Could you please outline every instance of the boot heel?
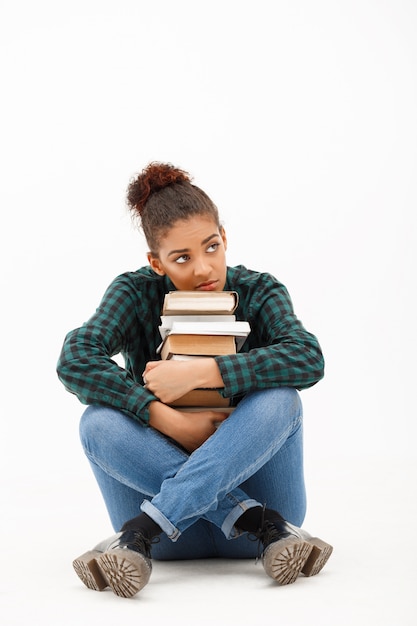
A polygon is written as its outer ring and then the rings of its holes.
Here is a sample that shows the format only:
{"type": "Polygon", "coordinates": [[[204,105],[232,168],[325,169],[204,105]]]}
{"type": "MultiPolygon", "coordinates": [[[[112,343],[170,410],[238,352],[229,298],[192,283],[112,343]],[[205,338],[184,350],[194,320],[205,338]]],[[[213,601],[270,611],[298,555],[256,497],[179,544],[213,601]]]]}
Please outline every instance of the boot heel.
{"type": "Polygon", "coordinates": [[[90,589],[98,591],[101,591],[106,588],[108,584],[97,564],[96,560],[102,553],[95,550],[91,550],[81,555],[73,561],[73,566],[76,573],[83,583],[90,589]]]}
{"type": "Polygon", "coordinates": [[[311,552],[301,571],[306,576],[313,576],[319,573],[330,557],[334,548],[329,544],[316,537],[309,537],[307,540],[313,547],[311,552]]]}

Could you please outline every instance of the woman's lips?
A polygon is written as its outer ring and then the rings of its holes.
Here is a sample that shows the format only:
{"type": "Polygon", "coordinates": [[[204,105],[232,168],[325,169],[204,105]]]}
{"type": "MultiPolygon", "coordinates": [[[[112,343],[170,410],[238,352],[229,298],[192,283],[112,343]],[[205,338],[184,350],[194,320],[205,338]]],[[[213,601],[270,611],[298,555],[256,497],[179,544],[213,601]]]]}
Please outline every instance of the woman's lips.
{"type": "Polygon", "coordinates": [[[204,291],[211,291],[215,290],[218,283],[218,281],[209,281],[211,282],[200,283],[196,288],[197,290],[204,291]]]}

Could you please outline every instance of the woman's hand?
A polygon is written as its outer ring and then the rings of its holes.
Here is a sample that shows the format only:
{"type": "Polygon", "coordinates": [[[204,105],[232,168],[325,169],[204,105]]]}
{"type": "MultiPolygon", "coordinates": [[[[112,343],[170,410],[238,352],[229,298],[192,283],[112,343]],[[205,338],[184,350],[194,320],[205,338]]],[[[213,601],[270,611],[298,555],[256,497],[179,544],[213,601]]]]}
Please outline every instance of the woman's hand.
{"type": "Polygon", "coordinates": [[[143,373],[143,379],[147,389],[150,391],[164,403],[168,404],[179,398],[186,393],[196,388],[220,388],[224,386],[216,361],[212,358],[206,358],[202,359],[195,359],[188,361],[165,360],[148,362],[143,373]]]}
{"type": "Polygon", "coordinates": [[[203,410],[194,412],[180,411],[155,401],[150,403],[150,416],[149,425],[171,438],[191,453],[203,444],[216,430],[219,424],[227,418],[228,414],[210,410],[203,410]]]}
{"type": "Polygon", "coordinates": [[[182,426],[175,440],[183,446],[187,451],[192,452],[202,445],[210,436],[214,434],[220,423],[228,417],[227,413],[222,413],[215,411],[205,410],[195,412],[186,412],[176,411],[180,414],[182,421],[182,426]]]}

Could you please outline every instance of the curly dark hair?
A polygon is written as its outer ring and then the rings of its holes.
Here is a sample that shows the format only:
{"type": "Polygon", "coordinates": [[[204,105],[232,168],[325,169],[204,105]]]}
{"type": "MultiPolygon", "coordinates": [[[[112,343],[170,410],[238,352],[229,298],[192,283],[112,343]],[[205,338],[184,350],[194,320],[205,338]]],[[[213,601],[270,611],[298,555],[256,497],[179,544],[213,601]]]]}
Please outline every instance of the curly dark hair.
{"type": "Polygon", "coordinates": [[[220,228],[219,216],[217,207],[203,190],[191,183],[192,178],[187,172],[167,163],[151,162],[142,172],[131,180],[128,187],[126,201],[134,220],[138,221],[142,228],[151,252],[157,257],[160,241],[177,222],[185,220],[194,215],[202,215],[211,217],[220,228]]]}

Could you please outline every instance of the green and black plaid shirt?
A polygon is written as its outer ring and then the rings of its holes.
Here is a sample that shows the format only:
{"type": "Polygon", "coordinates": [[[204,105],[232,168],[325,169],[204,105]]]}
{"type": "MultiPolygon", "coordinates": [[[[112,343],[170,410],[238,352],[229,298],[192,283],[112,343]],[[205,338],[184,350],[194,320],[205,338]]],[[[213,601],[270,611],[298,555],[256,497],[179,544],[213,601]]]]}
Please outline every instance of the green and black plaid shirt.
{"type": "MultiPolygon", "coordinates": [[[[156,352],[161,340],[158,328],[164,297],[167,292],[176,289],[166,276],[161,277],[147,266],[136,271],[122,274],[111,283],[94,315],[81,327],[70,332],[65,339],[57,368],[58,376],[68,391],[75,394],[83,404],[96,404],[110,406],[145,424],[149,421],[148,405],[156,397],[143,387],[142,374],[148,361],[160,359],[156,352]],[[126,368],[121,368],[111,357],[122,353],[126,368]]],[[[239,293],[239,305],[235,315],[238,320],[248,320],[252,330],[239,354],[216,357],[224,383],[223,395],[234,399],[234,404],[243,395],[251,391],[273,387],[287,386],[303,389],[312,386],[322,378],[324,371],[324,361],[317,339],[305,329],[294,313],[287,289],[270,274],[252,271],[240,266],[228,268],[225,290],[233,290],[239,293]]]]}

